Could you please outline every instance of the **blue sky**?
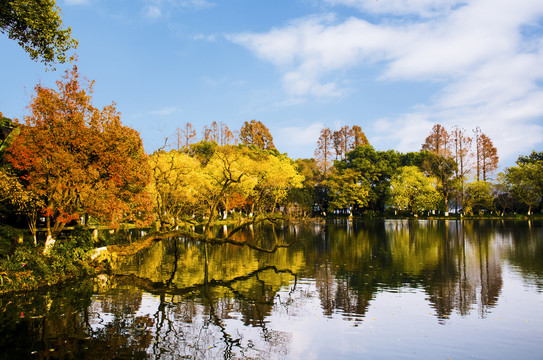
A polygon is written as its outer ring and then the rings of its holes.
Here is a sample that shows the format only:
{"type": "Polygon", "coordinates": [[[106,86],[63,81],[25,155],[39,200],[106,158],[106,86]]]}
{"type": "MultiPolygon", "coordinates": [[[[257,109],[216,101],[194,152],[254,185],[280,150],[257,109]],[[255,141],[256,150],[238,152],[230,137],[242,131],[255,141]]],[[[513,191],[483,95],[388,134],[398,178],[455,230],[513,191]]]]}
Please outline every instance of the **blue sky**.
{"type": "MultiPolygon", "coordinates": [[[[519,154],[543,150],[543,0],[131,0],[57,0],[66,26],[72,27],[74,37],[79,40],[77,67],[85,77],[95,81],[94,105],[101,107],[116,102],[124,124],[139,130],[148,153],[163,145],[165,136],[172,142],[176,128],[189,121],[199,130],[215,121],[225,123],[233,130],[239,130],[244,121],[260,120],[269,128],[277,148],[294,158],[312,157],[320,130],[324,126],[336,129],[344,125],[360,125],[373,146],[379,150],[417,151],[436,122],[451,130],[455,124],[469,131],[478,126],[491,138],[498,149],[502,166],[511,166],[519,154]]],[[[32,62],[20,47],[5,36],[0,36],[1,68],[0,109],[5,116],[23,118],[37,82],[52,86],[68,66],[57,66],[57,71],[46,71],[41,63],[32,62]]]]}

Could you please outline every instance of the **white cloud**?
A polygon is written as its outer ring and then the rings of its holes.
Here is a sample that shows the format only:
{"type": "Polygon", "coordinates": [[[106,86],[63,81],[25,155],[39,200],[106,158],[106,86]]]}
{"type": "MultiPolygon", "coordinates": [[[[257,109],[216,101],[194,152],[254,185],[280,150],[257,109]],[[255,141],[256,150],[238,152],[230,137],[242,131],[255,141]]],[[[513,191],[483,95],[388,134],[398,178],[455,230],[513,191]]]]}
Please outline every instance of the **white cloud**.
{"type": "Polygon", "coordinates": [[[389,81],[430,81],[442,85],[442,90],[422,108],[386,121],[395,131],[386,137],[377,136],[376,140],[391,141],[399,150],[417,150],[434,123],[439,122],[446,126],[461,125],[469,129],[479,126],[493,139],[503,157],[517,156],[519,151],[512,146],[513,140],[522,139],[521,144],[528,151],[542,140],[543,96],[543,34],[537,23],[543,16],[543,2],[539,0],[392,0],[324,0],[330,4],[351,6],[381,15],[378,24],[354,16],[339,22],[333,15],[300,19],[281,28],[275,28],[266,33],[247,33],[231,35],[228,39],[249,49],[261,58],[271,62],[281,70],[283,87],[289,96],[302,97],[342,96],[346,92],[341,86],[350,74],[346,70],[370,64],[381,69],[380,77],[389,81]],[[534,29],[529,40],[524,37],[522,31],[527,27],[534,29]],[[414,14],[420,17],[396,18],[403,14],[414,14]]]}
{"type": "Polygon", "coordinates": [[[162,13],[160,7],[156,5],[149,5],[144,8],[143,11],[144,16],[151,19],[156,19],[160,17],[161,17],[162,13]]]}

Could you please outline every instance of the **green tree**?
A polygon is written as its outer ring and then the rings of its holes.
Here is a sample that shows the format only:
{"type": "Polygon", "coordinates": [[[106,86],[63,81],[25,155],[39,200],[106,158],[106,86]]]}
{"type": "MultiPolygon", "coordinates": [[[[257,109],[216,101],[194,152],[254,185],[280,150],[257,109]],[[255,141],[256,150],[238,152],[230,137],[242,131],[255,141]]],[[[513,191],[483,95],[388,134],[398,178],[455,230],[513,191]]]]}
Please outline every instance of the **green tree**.
{"type": "Polygon", "coordinates": [[[56,62],[63,63],[68,59],[66,54],[71,49],[77,48],[78,42],[71,37],[71,28],[63,28],[62,21],[60,15],[60,10],[56,4],[55,0],[5,0],[0,3],[0,31],[7,34],[9,38],[17,41],[30,56],[32,60],[36,60],[40,59],[44,64],[48,65],[56,62]]]}
{"type": "Polygon", "coordinates": [[[474,182],[467,184],[463,212],[466,214],[480,214],[484,211],[491,211],[493,208],[494,198],[492,194],[492,183],[485,181],[474,181],[474,182]]]}
{"type": "Polygon", "coordinates": [[[370,187],[369,182],[354,169],[344,169],[346,170],[336,172],[330,176],[330,178],[327,183],[329,188],[329,195],[330,199],[328,204],[330,210],[347,209],[351,211],[356,207],[366,207],[369,201],[370,187]]]}
{"type": "Polygon", "coordinates": [[[301,188],[296,188],[290,189],[289,194],[290,202],[297,204],[297,210],[301,211],[305,214],[311,214],[315,204],[321,205],[321,201],[318,197],[317,188],[320,178],[320,173],[316,159],[298,159],[293,163],[298,173],[304,177],[304,180],[301,188]]]}
{"type": "Polygon", "coordinates": [[[420,162],[416,165],[423,171],[425,175],[435,178],[437,180],[437,184],[436,188],[441,195],[442,200],[441,210],[448,211],[449,205],[449,199],[451,195],[457,187],[457,181],[454,177],[455,170],[457,165],[453,158],[451,157],[440,156],[428,151],[422,151],[419,153],[420,162]]]}
{"type": "Polygon", "coordinates": [[[509,185],[512,196],[528,207],[527,211],[529,216],[532,212],[532,209],[541,203],[543,195],[543,178],[541,174],[543,174],[543,161],[524,162],[523,159],[517,162],[517,166],[507,168],[505,172],[505,182],[509,185]]]}
{"type": "Polygon", "coordinates": [[[427,211],[436,209],[441,201],[441,197],[437,189],[437,179],[425,176],[416,166],[407,166],[401,168],[399,174],[394,177],[390,183],[391,188],[389,204],[400,210],[408,211],[412,213],[417,213],[423,211],[427,211]]]}
{"type": "Polygon", "coordinates": [[[378,211],[384,210],[388,197],[390,189],[390,180],[395,175],[401,160],[400,154],[392,150],[386,151],[376,151],[372,146],[360,146],[349,152],[344,160],[340,161],[336,161],[334,165],[339,172],[339,174],[348,169],[354,170],[360,178],[364,178],[370,186],[368,202],[367,206],[373,210],[378,211]]]}

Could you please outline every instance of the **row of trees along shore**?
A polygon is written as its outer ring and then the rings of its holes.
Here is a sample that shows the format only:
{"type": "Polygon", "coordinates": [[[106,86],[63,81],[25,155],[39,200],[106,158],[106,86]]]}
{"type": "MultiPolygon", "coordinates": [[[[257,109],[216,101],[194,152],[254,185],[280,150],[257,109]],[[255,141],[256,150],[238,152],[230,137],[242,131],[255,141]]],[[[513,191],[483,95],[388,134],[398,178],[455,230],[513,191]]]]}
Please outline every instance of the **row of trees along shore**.
{"type": "Polygon", "coordinates": [[[436,124],[418,152],[377,151],[371,146],[360,126],[344,126],[336,131],[324,127],[317,142],[314,158],[293,160],[276,150],[269,129],[259,121],[245,122],[239,131],[231,131],[226,124],[214,122],[204,127],[200,137],[189,122],[178,128],[172,140],[149,155],[145,153],[140,136],[135,130],[123,125],[114,103],[99,110],[92,103],[93,82],[82,79],[75,65],[53,89],[37,84],[29,109],[30,113],[22,123],[1,116],[0,171],[1,223],[19,225],[24,218],[35,240],[39,226],[44,227],[49,247],[68,224],[117,226],[124,222],[140,227],[154,227],[163,232],[198,223],[210,226],[215,219],[269,219],[274,215],[386,214],[411,215],[456,213],[469,214],[523,212],[528,214],[541,209],[543,190],[543,151],[519,157],[516,165],[498,174],[498,154],[490,138],[478,127],[469,132],[457,126],[448,130],[436,124]]]}

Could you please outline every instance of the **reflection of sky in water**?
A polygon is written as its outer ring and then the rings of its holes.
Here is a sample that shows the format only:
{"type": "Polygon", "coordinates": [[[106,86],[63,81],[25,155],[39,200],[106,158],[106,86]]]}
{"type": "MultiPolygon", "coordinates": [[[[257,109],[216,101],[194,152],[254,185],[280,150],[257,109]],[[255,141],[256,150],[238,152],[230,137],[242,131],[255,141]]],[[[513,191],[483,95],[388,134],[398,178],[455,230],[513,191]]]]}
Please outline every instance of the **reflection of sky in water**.
{"type": "MultiPolygon", "coordinates": [[[[187,322],[174,310],[190,300],[180,300],[179,295],[166,295],[164,299],[166,304],[164,312],[176,329],[176,336],[161,334],[156,338],[156,324],[147,330],[153,332],[154,346],[176,347],[177,354],[191,354],[208,358],[221,357],[226,348],[224,338],[225,334],[240,341],[233,348],[233,355],[246,357],[303,359],[356,358],[368,357],[373,358],[482,358],[503,359],[516,358],[518,349],[522,348],[522,359],[539,358],[542,347],[535,339],[543,340],[543,322],[540,315],[536,315],[543,301],[543,295],[527,284],[522,277],[509,266],[502,266],[503,285],[500,298],[496,306],[482,314],[477,303],[473,304],[467,316],[454,311],[444,319],[436,319],[436,312],[425,291],[420,288],[404,287],[390,291],[380,291],[375,294],[364,315],[345,313],[336,309],[330,316],[324,313],[315,280],[303,279],[277,292],[271,314],[264,319],[262,326],[245,326],[241,312],[229,311],[226,317],[220,320],[220,326],[212,321],[199,299],[194,303],[197,315],[187,322]]],[[[133,316],[154,318],[157,323],[163,314],[158,311],[161,305],[160,296],[143,292],[140,306],[133,316]]],[[[95,320],[101,320],[102,324],[93,324],[93,329],[113,320],[112,314],[102,313],[95,320]]],[[[99,298],[94,297],[92,309],[100,308],[99,298]]],[[[150,347],[148,354],[154,354],[150,347]]]]}

